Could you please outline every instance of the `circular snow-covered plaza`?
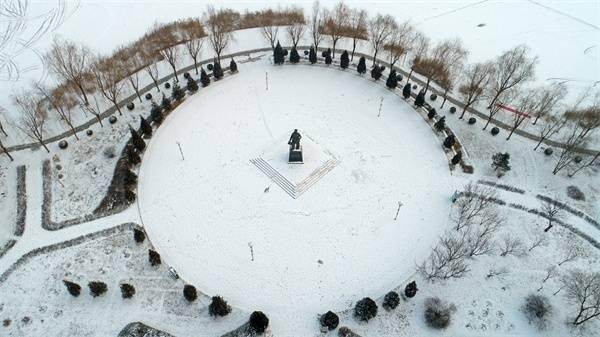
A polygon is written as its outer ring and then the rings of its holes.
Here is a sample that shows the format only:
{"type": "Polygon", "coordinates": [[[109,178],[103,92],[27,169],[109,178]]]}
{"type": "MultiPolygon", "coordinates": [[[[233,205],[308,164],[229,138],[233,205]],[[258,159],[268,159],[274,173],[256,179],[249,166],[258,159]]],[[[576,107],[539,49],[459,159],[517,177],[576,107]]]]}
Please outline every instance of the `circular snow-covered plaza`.
{"type": "Polygon", "coordinates": [[[411,278],[417,263],[427,256],[447,222],[453,185],[447,162],[439,141],[419,114],[399,96],[351,71],[342,71],[302,65],[274,67],[265,58],[235,75],[213,84],[183,102],[157,130],[144,156],[138,186],[140,215],[151,242],[183,279],[209,295],[221,295],[237,307],[267,311],[274,318],[273,325],[291,325],[294,317],[350,308],[359,299],[366,296],[377,298],[411,278]],[[287,165],[287,140],[295,127],[303,134],[304,165],[287,165]],[[286,322],[276,320],[283,315],[287,318],[286,322]]]}

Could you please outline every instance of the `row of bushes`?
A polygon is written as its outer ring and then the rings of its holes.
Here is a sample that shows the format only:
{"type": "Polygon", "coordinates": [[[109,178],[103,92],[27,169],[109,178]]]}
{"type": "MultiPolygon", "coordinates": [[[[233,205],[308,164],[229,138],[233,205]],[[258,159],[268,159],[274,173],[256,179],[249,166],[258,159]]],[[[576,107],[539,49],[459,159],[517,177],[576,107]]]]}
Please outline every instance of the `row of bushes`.
{"type": "Polygon", "coordinates": [[[517,193],[521,194],[525,194],[525,190],[512,186],[503,184],[499,184],[494,182],[483,180],[478,180],[478,183],[481,184],[485,185],[490,186],[508,191],[517,193]]]}
{"type": "Polygon", "coordinates": [[[539,194],[535,198],[551,203],[580,218],[583,219],[595,227],[600,230],[600,223],[596,220],[592,218],[588,215],[581,211],[573,208],[566,204],[543,195],[539,194]]]}

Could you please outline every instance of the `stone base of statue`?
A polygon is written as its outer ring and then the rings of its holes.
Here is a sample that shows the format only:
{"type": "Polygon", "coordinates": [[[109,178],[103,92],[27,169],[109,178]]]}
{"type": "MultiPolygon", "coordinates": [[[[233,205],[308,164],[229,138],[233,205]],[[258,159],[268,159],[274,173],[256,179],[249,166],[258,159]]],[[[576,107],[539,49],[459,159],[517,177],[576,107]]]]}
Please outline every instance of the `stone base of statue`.
{"type": "Polygon", "coordinates": [[[294,146],[290,146],[288,161],[288,163],[293,164],[303,164],[303,159],[302,146],[301,146],[297,149],[294,148],[294,146]]]}

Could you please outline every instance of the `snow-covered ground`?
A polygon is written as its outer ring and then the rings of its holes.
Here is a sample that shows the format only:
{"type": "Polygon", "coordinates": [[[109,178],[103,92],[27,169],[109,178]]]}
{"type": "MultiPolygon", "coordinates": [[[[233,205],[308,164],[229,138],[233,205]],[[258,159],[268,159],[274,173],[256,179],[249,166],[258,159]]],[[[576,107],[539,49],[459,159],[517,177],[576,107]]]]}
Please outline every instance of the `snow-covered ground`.
{"type": "Polygon", "coordinates": [[[144,156],[138,187],[141,216],[150,238],[167,262],[179,270],[181,276],[210,295],[219,294],[230,300],[232,304],[250,310],[255,308],[271,313],[274,330],[285,335],[305,335],[313,331],[312,321],[316,313],[349,308],[361,296],[379,297],[414,273],[414,262],[426,256],[447,222],[451,195],[455,188],[442,147],[430,128],[408,104],[385,88],[362,78],[354,71],[345,72],[306,65],[275,67],[266,58],[237,74],[215,83],[186,100],[157,131],[144,156]],[[251,159],[261,157],[293,183],[304,179],[325,160],[323,156],[337,160],[338,164],[298,198],[292,198],[251,163],[251,159]],[[305,165],[286,165],[289,133],[297,127],[303,135],[305,165]],[[378,110],[382,97],[384,101],[379,118],[378,110]],[[393,221],[401,201],[398,219],[393,221]],[[270,87],[266,91],[265,73],[270,87]]]}

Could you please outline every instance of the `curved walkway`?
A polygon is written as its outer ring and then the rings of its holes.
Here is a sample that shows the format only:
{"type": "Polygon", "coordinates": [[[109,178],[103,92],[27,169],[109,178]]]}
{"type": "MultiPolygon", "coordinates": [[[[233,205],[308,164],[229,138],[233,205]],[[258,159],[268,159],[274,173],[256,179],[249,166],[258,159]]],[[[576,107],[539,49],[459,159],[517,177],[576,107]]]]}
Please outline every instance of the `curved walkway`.
{"type": "MultiPolygon", "coordinates": [[[[220,57],[224,59],[261,52],[270,52],[273,50],[269,47],[241,51],[220,57]]],[[[31,148],[40,147],[39,143],[36,142],[6,147],[8,152],[13,152],[31,148]]],[[[48,138],[44,141],[45,145],[73,135],[73,131],[69,130],[61,134],[48,138]]],[[[541,137],[523,130],[518,129],[514,132],[521,136],[535,141],[539,141],[541,137]]],[[[74,132],[79,132],[84,130],[98,122],[96,117],[76,127],[74,132]]],[[[574,152],[590,155],[596,155],[600,151],[586,148],[576,148],[574,152]]],[[[505,130],[509,130],[513,127],[492,117],[491,123],[505,130]]],[[[129,102],[135,99],[138,96],[134,93],[120,101],[119,107],[124,107],[129,102]]],[[[463,103],[451,95],[447,95],[447,101],[459,107],[464,107],[463,103]]],[[[116,107],[112,106],[100,115],[100,119],[105,119],[111,115],[116,111],[116,107]]],[[[481,118],[488,119],[487,115],[471,107],[466,111],[481,118]]],[[[565,144],[547,139],[543,142],[548,145],[560,148],[565,148],[565,144]]],[[[155,87],[154,83],[151,83],[140,89],[140,94],[144,94],[155,87]]],[[[416,72],[411,78],[413,81],[421,86],[425,86],[426,82],[418,78],[416,72]]],[[[358,57],[363,57],[370,61],[374,60],[372,56],[355,51],[354,55],[358,57]]],[[[177,73],[181,74],[194,69],[194,65],[192,64],[178,70],[177,73]]],[[[173,78],[174,74],[170,74],[157,81],[161,84],[173,78]]],[[[394,67],[398,71],[406,78],[409,74],[406,70],[394,67]]],[[[430,90],[439,96],[444,94],[440,91],[430,85],[430,90]]],[[[376,59],[377,63],[384,65],[389,68],[390,64],[380,59],[376,59]]],[[[213,58],[209,58],[201,61],[199,65],[206,64],[212,62],[213,58]]],[[[309,50],[310,46],[297,46],[297,50],[309,50]]],[[[319,47],[318,51],[325,51],[329,48],[319,47]]],[[[284,48],[292,48],[288,46],[284,48]]]]}

